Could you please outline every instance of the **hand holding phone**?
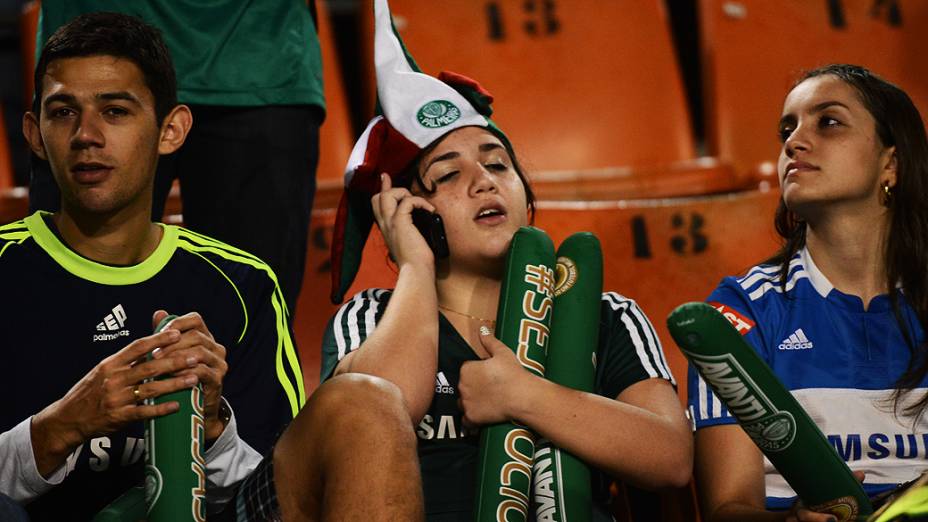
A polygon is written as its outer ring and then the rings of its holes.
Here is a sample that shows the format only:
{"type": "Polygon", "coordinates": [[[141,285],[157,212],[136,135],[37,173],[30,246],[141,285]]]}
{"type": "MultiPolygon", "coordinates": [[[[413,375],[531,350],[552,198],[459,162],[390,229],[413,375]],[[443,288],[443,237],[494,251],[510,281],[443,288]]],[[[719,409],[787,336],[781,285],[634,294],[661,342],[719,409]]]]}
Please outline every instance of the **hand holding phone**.
{"type": "Polygon", "coordinates": [[[436,261],[449,257],[449,250],[442,219],[439,215],[420,208],[414,208],[412,212],[412,219],[414,224],[425,239],[433,252],[436,261]]]}

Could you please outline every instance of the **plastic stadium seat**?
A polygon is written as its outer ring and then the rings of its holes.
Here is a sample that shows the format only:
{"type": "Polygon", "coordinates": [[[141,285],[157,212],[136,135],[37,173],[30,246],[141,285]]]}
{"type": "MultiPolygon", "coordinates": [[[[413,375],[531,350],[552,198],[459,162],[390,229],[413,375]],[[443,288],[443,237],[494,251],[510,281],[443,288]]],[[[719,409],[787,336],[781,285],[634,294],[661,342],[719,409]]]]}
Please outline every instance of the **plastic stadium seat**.
{"type": "Polygon", "coordinates": [[[844,62],[862,64],[899,85],[909,93],[924,115],[928,107],[928,63],[923,54],[925,34],[928,30],[928,3],[921,0],[837,0],[811,2],[807,0],[700,0],[703,72],[708,151],[742,171],[755,168],[760,162],[775,161],[779,150],[776,129],[785,95],[801,72],[827,63],[844,62]]]}
{"type": "Polygon", "coordinates": [[[6,131],[2,105],[0,105],[0,225],[20,219],[25,216],[28,210],[28,204],[27,189],[15,186],[10,147],[10,142],[6,131]]]}
{"type": "Polygon", "coordinates": [[[701,158],[696,160],[683,161],[655,167],[616,167],[600,169],[561,171],[544,171],[531,174],[533,191],[539,200],[605,201],[610,200],[694,196],[731,191],[746,186],[758,184],[757,180],[738,175],[730,166],[721,164],[712,158],[701,158]]]}
{"type": "Polygon", "coordinates": [[[2,104],[0,106],[0,192],[8,191],[13,188],[15,184],[9,138],[7,133],[2,104]]]}
{"type": "Polygon", "coordinates": [[[20,29],[22,72],[23,84],[24,108],[30,107],[32,101],[34,89],[33,81],[35,60],[36,42],[36,37],[41,3],[37,0],[32,0],[24,4],[22,8],[20,20],[20,29]]]}
{"type": "MultiPolygon", "coordinates": [[[[514,145],[530,172],[664,164],[696,157],[682,83],[673,50],[666,13],[661,0],[606,2],[594,0],[498,0],[482,2],[447,0],[439,4],[426,0],[394,0],[390,2],[397,29],[422,69],[432,75],[447,69],[476,79],[500,100],[494,118],[513,140],[514,145]]],[[[362,33],[369,51],[373,32],[369,28],[362,33]]],[[[370,25],[369,15],[361,18],[370,25]]]]}
{"type": "Polygon", "coordinates": [[[0,191],[0,225],[9,223],[21,219],[27,215],[28,209],[28,191],[23,187],[17,187],[10,191],[0,191]]]}
{"type": "Polygon", "coordinates": [[[319,159],[316,175],[318,181],[335,180],[341,186],[346,163],[352,147],[354,134],[351,128],[351,120],[339,61],[326,3],[319,0],[316,4],[318,23],[318,30],[323,62],[323,74],[327,116],[320,130],[319,159]]]}

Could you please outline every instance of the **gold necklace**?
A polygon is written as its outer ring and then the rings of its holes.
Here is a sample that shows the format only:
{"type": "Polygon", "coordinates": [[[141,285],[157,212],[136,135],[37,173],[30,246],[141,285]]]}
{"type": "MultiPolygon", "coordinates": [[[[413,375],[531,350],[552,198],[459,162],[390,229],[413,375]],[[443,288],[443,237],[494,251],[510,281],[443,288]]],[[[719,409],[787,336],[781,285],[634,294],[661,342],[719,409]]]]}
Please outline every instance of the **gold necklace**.
{"type": "Polygon", "coordinates": [[[454,310],[440,304],[439,303],[438,308],[456,314],[475,320],[493,325],[497,322],[494,320],[486,319],[475,316],[465,313],[454,310]]]}

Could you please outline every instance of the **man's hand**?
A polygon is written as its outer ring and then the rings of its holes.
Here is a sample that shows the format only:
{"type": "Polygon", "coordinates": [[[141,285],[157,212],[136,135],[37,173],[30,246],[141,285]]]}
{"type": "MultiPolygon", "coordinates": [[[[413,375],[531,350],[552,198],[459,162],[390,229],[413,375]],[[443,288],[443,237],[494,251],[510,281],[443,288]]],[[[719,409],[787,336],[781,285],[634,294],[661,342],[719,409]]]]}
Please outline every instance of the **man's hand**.
{"type": "Polygon", "coordinates": [[[464,413],[463,422],[467,425],[483,425],[513,420],[514,413],[517,409],[517,402],[524,393],[530,393],[527,389],[534,376],[521,366],[511,349],[493,336],[489,334],[479,336],[490,357],[480,361],[469,361],[464,363],[461,368],[458,386],[460,395],[460,407],[464,413]]]}
{"type": "Polygon", "coordinates": [[[179,331],[173,329],[135,340],[118,352],[103,360],[70,389],[64,397],[53,403],[34,416],[31,423],[32,446],[39,474],[47,477],[64,462],[68,455],[81,444],[93,437],[118,431],[130,423],[165,415],[178,410],[178,403],[170,402],[154,405],[142,404],[143,400],[191,387],[197,383],[198,374],[181,371],[194,368],[198,363],[197,359],[184,353],[146,361],[143,357],[157,348],[179,342],[183,338],[179,331]],[[146,379],[177,373],[176,377],[144,383],[146,379]]]}
{"type": "MultiPolygon", "coordinates": [[[[219,409],[222,392],[222,383],[229,366],[225,361],[226,349],[215,340],[198,313],[194,312],[173,319],[163,330],[179,332],[179,339],[154,352],[153,356],[156,360],[180,358],[190,362],[189,366],[177,374],[177,377],[194,377],[203,385],[204,411],[206,424],[205,439],[211,441],[219,437],[226,426],[219,417],[219,409]]],[[[168,313],[160,309],[153,315],[153,329],[168,313]]]]}

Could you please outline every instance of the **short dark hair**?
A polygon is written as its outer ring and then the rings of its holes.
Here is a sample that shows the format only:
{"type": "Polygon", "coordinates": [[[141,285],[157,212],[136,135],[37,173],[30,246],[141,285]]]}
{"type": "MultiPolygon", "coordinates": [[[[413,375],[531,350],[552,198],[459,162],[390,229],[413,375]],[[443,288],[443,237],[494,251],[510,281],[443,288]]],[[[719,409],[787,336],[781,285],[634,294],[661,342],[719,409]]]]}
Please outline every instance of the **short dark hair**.
{"type": "Polygon", "coordinates": [[[155,114],[159,125],[177,104],[176,77],[170,54],[159,30],[130,15],[112,12],[95,12],[80,15],[59,28],[51,35],[43,47],[35,69],[34,77],[36,92],[32,110],[38,115],[41,110],[42,81],[49,64],[55,60],[74,57],[111,56],[126,59],[134,63],[142,72],[145,84],[152,93],[155,103],[155,114]]]}

